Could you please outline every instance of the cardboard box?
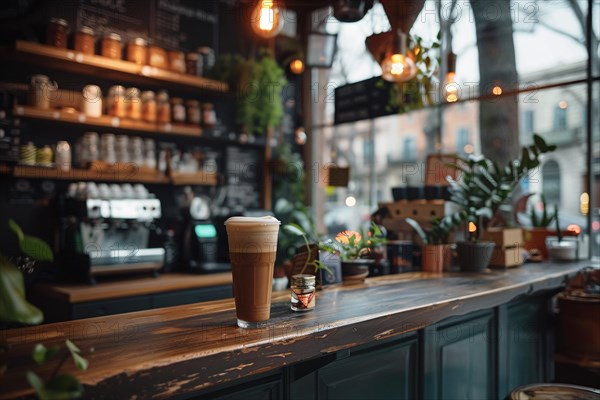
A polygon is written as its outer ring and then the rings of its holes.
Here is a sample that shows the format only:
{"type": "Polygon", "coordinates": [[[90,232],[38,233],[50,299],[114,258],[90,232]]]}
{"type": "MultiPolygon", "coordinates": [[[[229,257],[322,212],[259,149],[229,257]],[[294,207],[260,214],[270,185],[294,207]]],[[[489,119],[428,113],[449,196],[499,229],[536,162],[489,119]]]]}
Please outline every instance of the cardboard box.
{"type": "Polygon", "coordinates": [[[517,247],[522,247],[523,241],[523,232],[521,228],[490,228],[483,234],[483,240],[490,240],[496,243],[496,246],[502,249],[507,249],[517,247]]]}
{"type": "Polygon", "coordinates": [[[523,248],[521,246],[505,249],[500,248],[495,246],[490,263],[490,267],[502,268],[506,268],[515,267],[522,265],[524,261],[522,252],[523,248]]]}

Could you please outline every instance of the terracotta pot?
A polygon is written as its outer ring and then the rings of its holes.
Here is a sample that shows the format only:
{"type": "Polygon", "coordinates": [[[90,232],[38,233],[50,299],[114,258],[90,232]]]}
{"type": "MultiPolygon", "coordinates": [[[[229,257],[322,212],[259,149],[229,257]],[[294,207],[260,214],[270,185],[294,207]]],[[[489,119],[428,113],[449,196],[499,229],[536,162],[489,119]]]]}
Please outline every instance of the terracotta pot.
{"type": "MultiPolygon", "coordinates": [[[[523,228],[523,245],[526,250],[538,249],[543,259],[546,260],[549,258],[549,255],[546,244],[546,238],[550,236],[556,236],[556,230],[548,228],[523,228]]],[[[573,236],[576,234],[570,231],[563,231],[562,234],[564,236],[573,236]]]]}
{"type": "Polygon", "coordinates": [[[461,271],[472,272],[482,272],[487,268],[491,260],[492,254],[495,247],[495,243],[490,241],[482,241],[480,242],[457,242],[457,253],[458,261],[461,271]]]}
{"type": "Polygon", "coordinates": [[[421,249],[421,263],[422,271],[425,272],[439,273],[443,272],[446,258],[447,246],[448,245],[443,244],[439,245],[423,245],[421,249]]]}
{"type": "Polygon", "coordinates": [[[369,266],[374,263],[374,260],[366,259],[357,259],[359,260],[347,261],[342,261],[341,265],[342,273],[342,279],[344,283],[348,284],[359,283],[364,282],[365,278],[369,275],[369,266]]]}

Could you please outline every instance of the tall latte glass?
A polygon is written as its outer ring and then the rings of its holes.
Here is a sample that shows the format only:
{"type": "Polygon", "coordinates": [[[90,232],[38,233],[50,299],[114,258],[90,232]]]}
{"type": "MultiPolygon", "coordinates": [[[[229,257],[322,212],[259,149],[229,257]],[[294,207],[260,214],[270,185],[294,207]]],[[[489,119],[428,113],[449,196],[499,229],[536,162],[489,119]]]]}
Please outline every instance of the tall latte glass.
{"type": "Polygon", "coordinates": [[[265,326],[270,316],[270,312],[273,272],[277,246],[277,240],[280,223],[277,219],[270,217],[253,218],[249,217],[232,217],[225,222],[228,238],[230,259],[232,267],[233,285],[238,326],[244,328],[257,328],[265,326]]]}

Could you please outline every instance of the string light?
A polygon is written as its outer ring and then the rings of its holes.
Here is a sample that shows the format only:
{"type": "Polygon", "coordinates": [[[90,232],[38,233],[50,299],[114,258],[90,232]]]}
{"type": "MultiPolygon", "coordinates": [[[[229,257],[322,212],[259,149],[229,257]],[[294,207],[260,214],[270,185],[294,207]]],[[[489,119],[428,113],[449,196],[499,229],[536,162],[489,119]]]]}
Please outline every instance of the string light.
{"type": "Polygon", "coordinates": [[[284,21],[281,15],[282,2],[275,0],[259,0],[252,14],[252,28],[256,34],[264,38],[273,38],[282,30],[284,21]]]}
{"type": "Polygon", "coordinates": [[[297,75],[299,75],[303,73],[305,68],[303,61],[299,59],[295,59],[290,62],[290,68],[291,72],[297,75]]]}
{"type": "Polygon", "coordinates": [[[387,81],[399,83],[408,81],[415,77],[417,72],[415,63],[411,58],[407,56],[406,46],[407,36],[399,30],[395,36],[391,47],[389,48],[385,57],[381,62],[382,74],[382,78],[387,81]]]}

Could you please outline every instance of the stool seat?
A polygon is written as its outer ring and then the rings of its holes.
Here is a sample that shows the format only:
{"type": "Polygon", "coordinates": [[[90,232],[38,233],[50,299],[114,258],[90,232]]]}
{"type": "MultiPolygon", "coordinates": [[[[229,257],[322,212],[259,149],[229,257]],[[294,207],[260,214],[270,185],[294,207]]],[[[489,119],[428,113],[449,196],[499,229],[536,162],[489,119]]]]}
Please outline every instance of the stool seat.
{"type": "Polygon", "coordinates": [[[552,383],[543,383],[539,384],[531,384],[522,386],[515,389],[510,394],[509,399],[514,400],[600,400],[600,390],[582,386],[566,384],[552,383]]]}

